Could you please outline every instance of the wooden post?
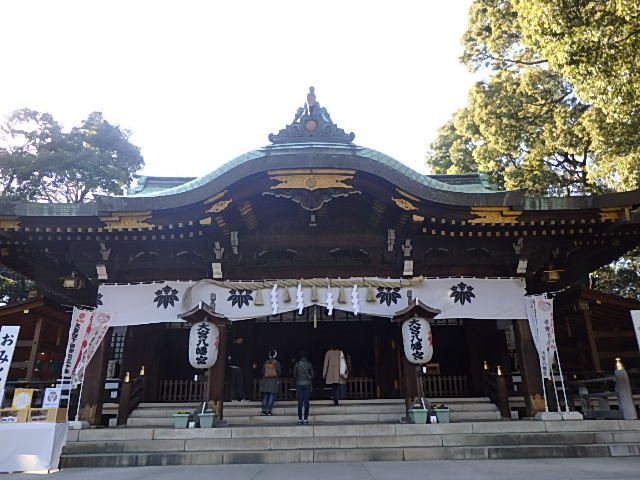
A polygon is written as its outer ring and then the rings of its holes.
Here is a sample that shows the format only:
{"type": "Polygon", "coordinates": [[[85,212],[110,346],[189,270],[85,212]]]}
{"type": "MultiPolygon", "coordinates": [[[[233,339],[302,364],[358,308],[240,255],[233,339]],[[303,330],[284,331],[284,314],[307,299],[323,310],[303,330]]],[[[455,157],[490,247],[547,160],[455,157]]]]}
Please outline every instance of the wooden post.
{"type": "Polygon", "coordinates": [[[499,374],[496,377],[496,386],[498,403],[498,407],[502,418],[509,419],[511,418],[511,414],[508,396],[507,378],[503,375],[499,374]]]}
{"type": "Polygon", "coordinates": [[[227,349],[229,329],[229,325],[221,322],[215,322],[219,329],[219,343],[218,358],[214,365],[210,367],[207,373],[208,376],[206,397],[214,403],[219,419],[223,421],[224,415],[223,409],[224,405],[224,390],[227,367],[227,349]]]}
{"type": "Polygon", "coordinates": [[[38,317],[36,321],[34,336],[32,340],[31,345],[30,353],[27,368],[26,381],[32,381],[36,362],[38,357],[43,328],[43,317],[38,317]]]}
{"type": "Polygon", "coordinates": [[[593,366],[595,371],[601,371],[601,365],[598,352],[596,341],[593,330],[591,314],[588,303],[583,311],[583,315],[585,322],[586,330],[590,348],[593,366]]]}
{"type": "Polygon", "coordinates": [[[537,351],[535,347],[527,319],[514,320],[514,331],[521,375],[522,379],[522,387],[525,403],[526,416],[533,416],[537,413],[545,410],[543,393],[542,392],[542,380],[540,370],[540,365],[537,351]]]}
{"type": "Polygon", "coordinates": [[[86,368],[82,390],[82,397],[80,400],[80,419],[88,422],[93,425],[98,425],[102,423],[102,409],[104,397],[104,387],[106,376],[107,363],[109,358],[112,333],[112,328],[109,328],[96,352],[86,368]]]}

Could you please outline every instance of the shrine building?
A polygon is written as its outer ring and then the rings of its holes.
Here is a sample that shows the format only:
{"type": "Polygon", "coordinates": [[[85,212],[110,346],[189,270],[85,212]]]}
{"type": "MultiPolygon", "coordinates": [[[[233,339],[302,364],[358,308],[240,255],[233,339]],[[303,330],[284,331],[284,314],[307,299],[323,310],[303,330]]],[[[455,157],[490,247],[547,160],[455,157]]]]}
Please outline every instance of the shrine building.
{"type": "MultiPolygon", "coordinates": [[[[87,370],[82,400],[85,417],[99,424],[105,384],[138,376],[143,366],[146,379],[144,400],[154,402],[229,400],[225,385],[227,355],[234,339],[244,338],[242,367],[247,398],[258,399],[256,379],[269,349],[276,349],[284,372],[280,399],[293,398],[291,368],[302,349],[320,372],[325,352],[333,345],[350,355],[352,366],[346,398],[406,398],[416,396],[415,370],[404,357],[402,335],[396,317],[416,304],[438,311],[430,320],[434,352],[423,383],[427,397],[460,397],[484,394],[483,371],[501,366],[512,392],[523,397],[529,414],[539,409],[540,369],[525,310],[524,296],[548,292],[569,298],[556,313],[555,329],[566,372],[612,369],[614,356],[624,355],[628,369],[640,369],[640,360],[633,343],[631,321],[623,315],[591,316],[589,305],[620,305],[606,296],[574,297],[587,285],[590,272],[619,258],[640,242],[640,191],[569,197],[528,197],[522,190],[498,191],[484,174],[423,175],[382,153],[353,143],[355,135],[339,128],[314,98],[296,111],[293,122],[269,137],[269,145],[239,156],[200,178],[142,177],[128,196],[100,196],[83,205],[0,201],[0,263],[36,282],[40,293],[61,305],[91,308],[114,316],[110,329],[87,370]],[[199,308],[216,314],[222,330],[217,364],[208,371],[195,369],[188,361],[189,324],[184,315],[199,308]],[[611,333],[606,337],[593,334],[597,330],[611,333]]],[[[325,398],[329,393],[318,378],[314,398],[325,398]]]]}

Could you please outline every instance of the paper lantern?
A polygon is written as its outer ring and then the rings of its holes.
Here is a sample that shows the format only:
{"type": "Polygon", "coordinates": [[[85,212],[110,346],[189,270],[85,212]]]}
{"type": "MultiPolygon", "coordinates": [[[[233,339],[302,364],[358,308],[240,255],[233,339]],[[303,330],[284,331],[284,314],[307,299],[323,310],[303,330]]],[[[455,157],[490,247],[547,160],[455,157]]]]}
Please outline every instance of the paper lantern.
{"type": "Polygon", "coordinates": [[[429,362],[433,355],[432,335],[430,325],[426,319],[419,317],[414,317],[405,321],[402,325],[402,333],[404,350],[405,356],[410,363],[417,364],[424,364],[429,362]]]}
{"type": "Polygon", "coordinates": [[[189,362],[194,368],[201,369],[207,369],[214,365],[217,359],[219,346],[219,330],[217,326],[208,321],[202,321],[194,324],[191,328],[189,338],[189,362]]]}

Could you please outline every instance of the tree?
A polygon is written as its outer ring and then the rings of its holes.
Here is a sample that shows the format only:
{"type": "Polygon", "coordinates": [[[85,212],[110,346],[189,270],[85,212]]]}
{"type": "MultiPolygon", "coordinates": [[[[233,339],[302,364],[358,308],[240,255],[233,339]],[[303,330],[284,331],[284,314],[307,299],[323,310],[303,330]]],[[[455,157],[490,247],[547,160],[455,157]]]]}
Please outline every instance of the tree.
{"type": "MultiPolygon", "coordinates": [[[[463,36],[464,51],[461,60],[470,70],[485,76],[471,88],[467,106],[455,113],[442,127],[427,153],[427,162],[433,173],[488,172],[499,187],[509,189],[524,189],[530,195],[553,195],[557,196],[629,190],[640,187],[640,0],[475,0],[470,9],[468,26],[463,36]]],[[[640,252],[636,250],[617,262],[596,272],[598,289],[640,298],[640,280],[636,271],[640,266],[640,252]]]]}
{"type": "Polygon", "coordinates": [[[22,109],[12,113],[0,129],[2,133],[0,148],[0,197],[23,200],[68,203],[82,203],[96,194],[122,194],[133,180],[133,174],[145,165],[139,148],[129,142],[130,132],[106,121],[100,112],[93,112],[78,126],[65,133],[51,115],[27,109],[22,109]]]}
{"type": "MultiPolygon", "coordinates": [[[[627,7],[631,2],[606,2],[581,0],[552,2],[545,0],[476,0],[470,9],[469,24],[463,38],[465,49],[461,59],[471,70],[485,73],[487,77],[472,88],[467,107],[456,113],[431,146],[426,160],[435,173],[484,170],[492,174],[496,183],[506,188],[524,188],[531,194],[568,195],[635,188],[640,182],[640,129],[638,123],[640,83],[629,86],[619,78],[635,80],[638,74],[635,43],[640,25],[636,11],[627,7]],[[596,9],[605,26],[594,25],[590,33],[572,32],[571,10],[582,6],[596,9]],[[616,91],[625,101],[624,115],[614,116],[606,97],[593,100],[599,90],[616,91]],[[574,71],[587,72],[599,70],[599,58],[606,58],[607,72],[594,82],[583,80],[578,91],[574,85],[574,71]],[[606,41],[613,25],[621,26],[626,18],[625,33],[618,42],[606,41]],[[591,53],[576,60],[556,52],[580,52],[582,47],[591,53]],[[589,42],[581,46],[581,40],[597,31],[599,42],[589,42]],[[554,30],[547,29],[554,18],[547,15],[558,15],[554,30]],[[609,8],[611,3],[626,3],[623,9],[609,8]],[[559,57],[570,59],[556,69],[559,57]],[[613,79],[607,78],[614,72],[624,76],[613,79]],[[627,57],[616,57],[615,52],[627,52],[627,57]],[[580,63],[580,71],[572,67],[575,62],[580,63]],[[571,4],[572,8],[562,9],[563,4],[571,4]],[[594,87],[586,94],[588,84],[594,87]],[[609,4],[596,8],[595,4],[609,4]],[[635,73],[623,75],[626,70],[635,73]]],[[[581,15],[582,22],[590,27],[589,16],[581,15]]]]}

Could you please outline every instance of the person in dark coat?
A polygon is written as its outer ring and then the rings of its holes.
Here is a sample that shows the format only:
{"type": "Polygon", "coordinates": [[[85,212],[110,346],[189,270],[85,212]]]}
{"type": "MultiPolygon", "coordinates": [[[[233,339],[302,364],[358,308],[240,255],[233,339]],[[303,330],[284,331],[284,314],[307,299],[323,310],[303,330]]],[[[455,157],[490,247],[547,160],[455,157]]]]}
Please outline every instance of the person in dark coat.
{"type": "Polygon", "coordinates": [[[281,374],[281,367],[280,362],[276,360],[277,354],[277,350],[273,349],[268,351],[268,359],[263,363],[262,370],[262,377],[259,384],[259,391],[263,393],[262,406],[262,415],[266,415],[271,416],[274,404],[277,399],[277,395],[279,391],[280,378],[281,374]]]}
{"type": "Polygon", "coordinates": [[[300,359],[294,364],[293,376],[296,386],[296,391],[298,402],[298,424],[308,424],[309,404],[312,387],[312,381],[314,377],[314,370],[312,364],[307,358],[307,353],[301,350],[300,355],[300,359]]]}

